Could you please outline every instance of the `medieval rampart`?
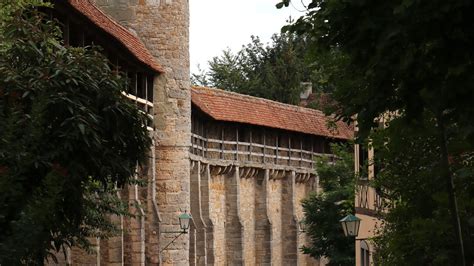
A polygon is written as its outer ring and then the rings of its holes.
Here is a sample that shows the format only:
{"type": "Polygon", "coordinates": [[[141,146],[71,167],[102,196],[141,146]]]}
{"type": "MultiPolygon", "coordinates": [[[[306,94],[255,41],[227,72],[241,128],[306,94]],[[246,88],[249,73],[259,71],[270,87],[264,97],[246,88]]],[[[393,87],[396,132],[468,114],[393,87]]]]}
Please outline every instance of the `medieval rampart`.
{"type": "Polygon", "coordinates": [[[307,242],[306,235],[300,232],[298,224],[303,218],[301,200],[311,192],[318,190],[318,181],[314,163],[317,157],[330,156],[329,142],[344,141],[330,137],[317,130],[320,135],[297,131],[298,125],[296,121],[285,123],[283,128],[271,128],[272,123],[278,126],[277,120],[283,118],[304,120],[306,116],[319,118],[311,121],[303,127],[311,128],[316,122],[324,124],[326,118],[317,112],[281,104],[270,101],[214,89],[202,88],[192,88],[192,127],[190,155],[191,163],[191,211],[194,217],[194,222],[190,237],[190,265],[315,265],[319,263],[300,253],[299,248],[307,242]]]}
{"type": "Polygon", "coordinates": [[[135,217],[111,217],[122,233],[108,239],[92,239],[96,253],[89,254],[77,249],[67,250],[64,262],[76,265],[279,265],[319,265],[307,256],[302,255],[298,248],[307,242],[306,235],[299,232],[298,223],[303,217],[301,201],[309,192],[319,190],[314,161],[317,157],[330,155],[329,143],[349,139],[352,131],[342,125],[342,132],[333,132],[326,127],[327,118],[320,112],[214,89],[200,88],[190,89],[188,39],[189,14],[187,0],[57,0],[56,15],[62,22],[66,45],[82,46],[93,43],[103,46],[105,54],[116,69],[130,77],[128,86],[123,93],[153,119],[148,126],[154,142],[150,152],[150,161],[138,171],[136,177],[148,181],[146,186],[129,186],[120,192],[121,198],[127,200],[135,217]],[[189,234],[179,236],[166,250],[162,248],[176,236],[165,232],[179,229],[177,216],[185,210],[193,214],[192,227],[189,234]],[[101,8],[90,6],[93,1],[101,8]]]}

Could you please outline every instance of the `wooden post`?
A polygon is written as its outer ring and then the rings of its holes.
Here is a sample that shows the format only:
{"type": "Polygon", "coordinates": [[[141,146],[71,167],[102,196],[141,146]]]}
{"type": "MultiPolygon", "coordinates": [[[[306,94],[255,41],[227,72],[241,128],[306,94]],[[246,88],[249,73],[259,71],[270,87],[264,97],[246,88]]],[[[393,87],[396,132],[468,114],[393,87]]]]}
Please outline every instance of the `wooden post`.
{"type": "Polygon", "coordinates": [[[223,148],[224,150],[224,128],[222,125],[221,134],[221,147],[220,158],[223,159],[224,157],[223,148]]]}
{"type": "Polygon", "coordinates": [[[278,145],[279,147],[278,139],[279,137],[277,133],[276,135],[276,140],[275,142],[276,144],[275,157],[276,155],[275,160],[275,164],[278,164],[278,152],[279,154],[278,145]]]}
{"type": "Polygon", "coordinates": [[[291,165],[291,138],[289,134],[288,139],[288,165],[291,165]]]}
{"type": "Polygon", "coordinates": [[[194,117],[191,116],[191,146],[190,150],[192,154],[196,154],[194,152],[194,132],[195,132],[194,128],[196,123],[194,123],[194,117]]]}
{"type": "Polygon", "coordinates": [[[299,162],[301,168],[302,165],[303,153],[303,145],[302,138],[300,138],[300,164],[299,162]]]}
{"type": "MultiPolygon", "coordinates": [[[[204,123],[203,121],[199,124],[201,124],[201,132],[200,136],[201,136],[200,142],[201,146],[201,156],[204,157],[205,157],[205,152],[204,148],[205,144],[204,137],[204,123]]],[[[199,122],[199,119],[198,120],[199,122]]]]}
{"type": "Polygon", "coordinates": [[[266,161],[266,132],[264,128],[263,130],[263,162],[265,165],[266,161]]]}
{"type": "MultiPolygon", "coordinates": [[[[148,79],[146,73],[143,74],[144,78],[144,87],[145,93],[144,97],[146,101],[145,108],[145,112],[148,116],[150,110],[149,110],[150,108],[147,103],[148,99],[148,79]]],[[[147,126],[149,125],[147,122],[147,126]]]]}
{"type": "Polygon", "coordinates": [[[313,170],[314,166],[314,138],[312,135],[311,140],[311,157],[310,155],[311,163],[311,167],[313,170]]]}
{"type": "Polygon", "coordinates": [[[248,161],[251,161],[252,151],[252,132],[250,128],[249,131],[249,150],[248,161]]]}
{"type": "Polygon", "coordinates": [[[133,93],[135,97],[135,103],[138,101],[136,100],[138,95],[137,96],[138,92],[137,94],[138,90],[138,74],[139,73],[135,72],[135,80],[134,93],[133,93]]]}
{"type": "Polygon", "coordinates": [[[236,130],[236,147],[235,156],[235,160],[238,161],[239,157],[238,159],[239,143],[239,129],[237,125],[236,130]]]}
{"type": "Polygon", "coordinates": [[[194,139],[196,139],[194,135],[195,131],[195,117],[191,117],[191,148],[192,154],[196,154],[195,146],[196,140],[194,139]]]}
{"type": "MultiPolygon", "coordinates": [[[[128,83],[129,81],[128,76],[128,72],[126,69],[125,74],[125,78],[126,76],[125,83],[125,90],[124,90],[128,95],[129,90],[128,85],[129,87],[128,83]]],[[[118,61],[117,64],[118,66],[118,61]]]]}
{"type": "Polygon", "coordinates": [[[205,147],[205,156],[203,157],[207,158],[208,154],[208,140],[207,127],[204,127],[204,123],[206,122],[203,122],[203,126],[204,134],[203,132],[204,137],[203,135],[205,142],[204,141],[205,147]]]}

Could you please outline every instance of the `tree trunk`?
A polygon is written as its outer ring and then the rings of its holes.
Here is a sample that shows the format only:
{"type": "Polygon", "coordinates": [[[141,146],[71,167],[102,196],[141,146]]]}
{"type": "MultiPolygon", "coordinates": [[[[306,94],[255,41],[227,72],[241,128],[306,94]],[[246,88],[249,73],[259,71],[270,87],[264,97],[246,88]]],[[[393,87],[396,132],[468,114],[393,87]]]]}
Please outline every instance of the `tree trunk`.
{"type": "Polygon", "coordinates": [[[453,178],[449,165],[449,156],[447,148],[447,139],[446,130],[442,114],[438,113],[436,117],[437,122],[438,134],[438,141],[440,146],[441,152],[441,167],[442,175],[444,175],[446,180],[446,184],[449,200],[449,205],[452,221],[453,226],[455,230],[456,236],[456,240],[459,244],[459,253],[461,265],[466,265],[466,266],[470,265],[466,263],[464,247],[460,220],[454,185],[453,178]]]}

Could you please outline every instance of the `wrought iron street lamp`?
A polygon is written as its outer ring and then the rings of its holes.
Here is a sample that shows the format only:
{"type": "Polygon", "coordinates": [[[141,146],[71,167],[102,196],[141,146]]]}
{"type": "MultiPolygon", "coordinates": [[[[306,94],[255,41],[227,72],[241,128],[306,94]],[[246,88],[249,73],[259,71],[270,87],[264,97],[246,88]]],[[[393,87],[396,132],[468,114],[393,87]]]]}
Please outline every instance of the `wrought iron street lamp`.
{"type": "Polygon", "coordinates": [[[160,233],[170,233],[179,234],[175,236],[172,241],[167,244],[164,248],[160,250],[160,253],[167,249],[178,237],[184,234],[187,234],[190,226],[190,222],[192,219],[192,215],[186,211],[185,212],[181,214],[178,217],[181,231],[163,231],[160,233]]]}
{"type": "Polygon", "coordinates": [[[184,213],[180,214],[178,218],[179,218],[180,226],[182,233],[187,233],[187,229],[188,230],[190,225],[190,221],[192,218],[191,214],[190,214],[185,211],[184,213]]]}

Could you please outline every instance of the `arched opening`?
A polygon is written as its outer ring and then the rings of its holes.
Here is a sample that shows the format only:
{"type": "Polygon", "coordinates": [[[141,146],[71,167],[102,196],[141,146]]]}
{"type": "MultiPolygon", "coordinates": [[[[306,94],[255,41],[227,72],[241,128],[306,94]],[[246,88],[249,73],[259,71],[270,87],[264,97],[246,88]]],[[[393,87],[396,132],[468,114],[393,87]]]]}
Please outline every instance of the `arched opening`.
{"type": "Polygon", "coordinates": [[[370,249],[368,244],[366,241],[362,240],[360,244],[360,250],[361,266],[369,266],[370,264],[370,249]]]}

